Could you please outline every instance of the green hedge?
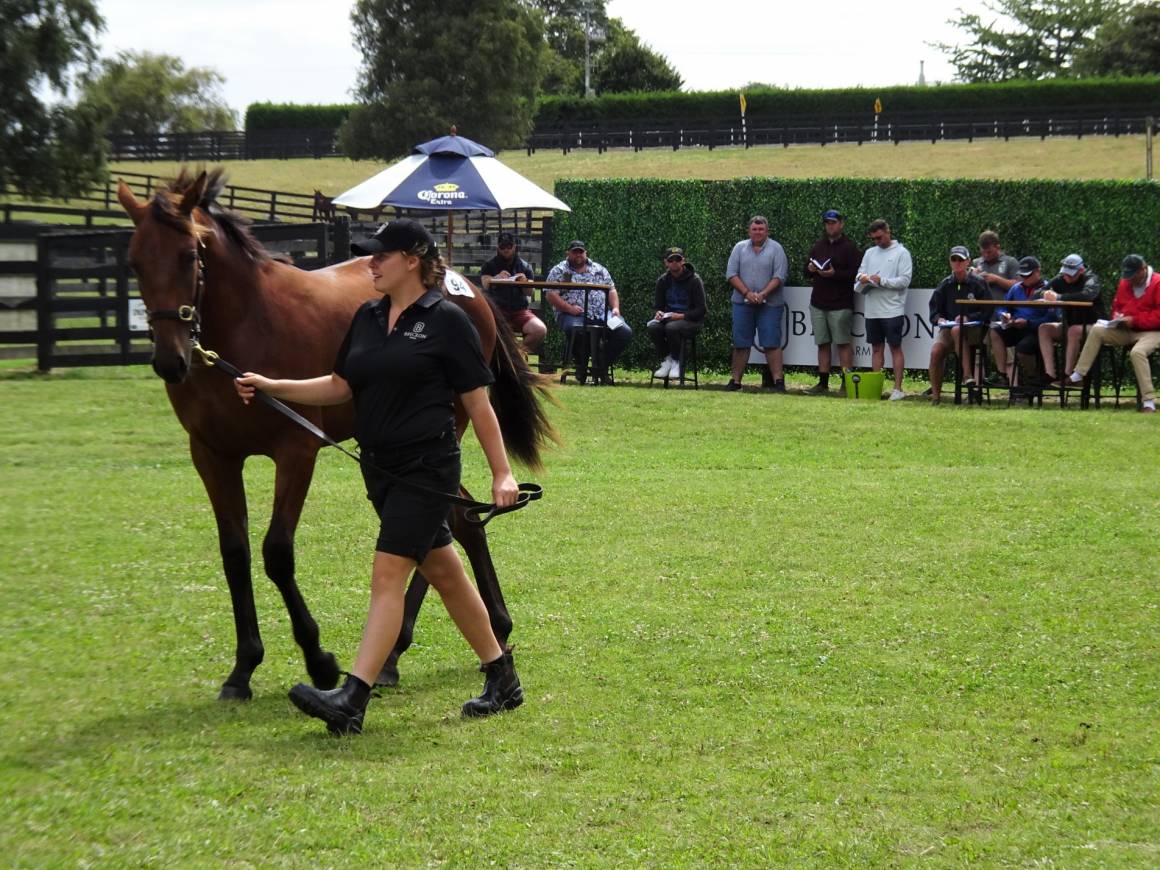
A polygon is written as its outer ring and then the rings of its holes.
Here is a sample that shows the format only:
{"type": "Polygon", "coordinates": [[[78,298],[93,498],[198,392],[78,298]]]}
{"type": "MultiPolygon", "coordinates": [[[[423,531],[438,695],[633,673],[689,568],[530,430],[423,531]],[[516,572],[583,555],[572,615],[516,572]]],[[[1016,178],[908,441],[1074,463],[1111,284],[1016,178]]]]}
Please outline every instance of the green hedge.
{"type": "Polygon", "coordinates": [[[336,129],[344,123],[354,106],[353,104],[312,105],[306,104],[278,104],[266,102],[252,104],[246,109],[245,122],[245,130],[249,132],[261,130],[300,129],[336,129]]]}
{"type": "MultiPolygon", "coordinates": [[[[978,109],[1020,109],[1030,107],[1108,106],[1114,108],[1129,106],[1160,106],[1160,76],[1145,77],[968,84],[832,89],[778,89],[762,87],[745,90],[748,116],[872,114],[875,99],[881,99],[886,118],[892,112],[917,110],[938,111],[978,109]]],[[[542,97],[535,122],[547,122],[634,118],[720,118],[739,114],[738,90],[723,91],[610,94],[589,101],[578,97],[542,97]]]]}
{"type": "Polygon", "coordinates": [[[637,335],[623,360],[626,366],[645,368],[656,362],[643,326],[652,315],[653,286],[662,269],[660,253],[666,245],[681,245],[703,278],[709,302],[709,320],[699,342],[703,367],[727,371],[730,346],[730,304],[724,273],[731,246],[744,237],[749,216],[763,213],[770,221],[771,235],[785,247],[790,263],[790,285],[807,285],[804,269],[808,251],[821,232],[821,212],[835,207],[845,214],[847,234],[864,249],[868,244],[865,228],[873,218],[884,217],[915,258],[914,287],[931,288],[947,274],[947,253],[954,244],[965,244],[976,254],[978,233],[989,227],[999,232],[1005,251],[1016,256],[1036,254],[1050,276],[1066,253],[1079,252],[1099,274],[1110,299],[1122,257],[1129,252],[1141,253],[1149,262],[1160,262],[1160,185],[1148,182],[812,179],[750,178],[727,181],[573,180],[557,182],[555,193],[574,210],[557,216],[549,264],[562,260],[565,242],[575,237],[587,241],[590,257],[608,267],[618,287],[624,313],[637,335]]]}

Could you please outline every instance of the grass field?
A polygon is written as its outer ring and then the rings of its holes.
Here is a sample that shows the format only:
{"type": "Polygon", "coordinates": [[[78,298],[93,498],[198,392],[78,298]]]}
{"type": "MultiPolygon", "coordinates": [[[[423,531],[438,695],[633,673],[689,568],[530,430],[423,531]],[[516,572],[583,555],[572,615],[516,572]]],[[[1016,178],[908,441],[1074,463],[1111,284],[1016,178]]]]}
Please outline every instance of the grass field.
{"type": "MultiPolygon", "coordinates": [[[[520,150],[498,154],[506,164],[550,191],[558,178],[638,177],[723,179],[748,176],[822,177],[834,176],[924,178],[928,177],[1113,179],[1139,179],[1144,177],[1144,141],[1142,136],[1113,138],[980,140],[973,143],[959,142],[813,146],[701,149],[590,152],[578,150],[567,155],[542,150],[530,157],[520,150]]],[[[385,167],[383,163],[330,158],[318,160],[228,162],[231,183],[243,186],[308,193],[316,189],[335,196],[385,167]]],[[[178,163],[116,163],[111,170],[173,175],[178,163]]]]}
{"type": "MultiPolygon", "coordinates": [[[[256,584],[266,654],[251,704],[221,705],[213,698],[232,661],[233,629],[210,513],[160,384],[142,368],[32,376],[10,366],[0,376],[0,650],[0,783],[5,799],[0,851],[11,866],[850,866],[963,866],[1155,867],[1160,860],[1160,741],[1158,730],[1160,579],[1154,547],[1160,472],[1141,448],[1155,443],[1155,420],[1127,411],[931,408],[920,402],[874,404],[746,392],[563,388],[553,417],[567,444],[550,456],[543,501],[488,528],[516,628],[513,638],[529,701],[519,710],[487,722],[461,722],[457,706],[480,687],[469,650],[434,600],[424,612],[399,688],[372,702],[364,736],[336,741],[290,707],[284,692],[304,675],[277,592],[263,579],[256,584]]],[[[299,578],[329,646],[349,665],[364,617],[373,526],[353,463],[331,451],[323,455],[299,533],[299,578]]],[[[255,548],[268,511],[270,464],[256,459],[248,469],[255,548]]],[[[467,483],[487,488],[478,448],[467,447],[467,483]]]]}

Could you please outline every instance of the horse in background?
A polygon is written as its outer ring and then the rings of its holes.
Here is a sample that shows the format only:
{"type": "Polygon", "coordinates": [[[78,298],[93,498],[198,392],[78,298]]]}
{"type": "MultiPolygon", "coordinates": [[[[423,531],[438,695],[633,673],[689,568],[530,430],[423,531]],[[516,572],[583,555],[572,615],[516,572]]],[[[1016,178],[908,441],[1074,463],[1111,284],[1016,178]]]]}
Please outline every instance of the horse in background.
{"type": "Polygon", "coordinates": [[[333,198],[324,196],[320,190],[315,189],[313,203],[312,220],[317,221],[333,221],[336,217],[336,208],[333,204],[333,198]]]}
{"type": "MultiPolygon", "coordinates": [[[[295,573],[294,537],[322,442],[263,403],[240,404],[229,376],[214,369],[194,352],[197,340],[241,368],[283,378],[309,378],[329,373],[354,312],[362,302],[376,297],[365,257],[310,272],[273,259],[247,230],[244,220],[216,205],[224,180],[221,169],[191,177],[185,172],[143,204],[121,180],[117,198],[136,226],[127,254],[149,315],[153,345],[153,369],[164,381],[173,410],[189,436],[190,453],[215,514],[223,567],[231,597],[237,641],[234,666],[221,687],[219,699],[250,699],[250,678],[264,657],[253,593],[247,507],[242,470],[248,456],[269,456],[276,467],[273,511],[261,548],[265,571],[282,596],[310,678],[319,689],[336,686],[340,671],[335,656],[321,648],[319,630],[300,592],[295,573]]],[[[472,285],[473,295],[450,295],[471,317],[496,377],[490,396],[510,455],[530,468],[539,469],[541,448],[554,434],[539,402],[545,383],[528,368],[507,325],[479,289],[472,285]]],[[[467,555],[498,640],[505,646],[512,627],[482,527],[464,522],[460,508],[452,512],[452,531],[467,555]]],[[[397,683],[397,658],[411,643],[414,621],[428,586],[417,571],[406,595],[407,607],[403,630],[379,681],[397,683]]],[[[299,406],[295,409],[337,441],[352,437],[354,418],[352,403],[324,408],[299,406]]],[[[466,414],[457,407],[456,420],[460,437],[466,426],[466,414]]]]}

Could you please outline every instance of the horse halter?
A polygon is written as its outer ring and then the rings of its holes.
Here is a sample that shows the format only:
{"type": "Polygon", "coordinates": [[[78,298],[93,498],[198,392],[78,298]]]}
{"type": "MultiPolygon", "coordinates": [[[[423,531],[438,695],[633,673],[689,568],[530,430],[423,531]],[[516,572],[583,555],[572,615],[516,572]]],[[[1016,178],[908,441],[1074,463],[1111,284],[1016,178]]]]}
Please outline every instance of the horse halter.
{"type": "Polygon", "coordinates": [[[179,306],[173,309],[163,309],[147,310],[146,319],[150,327],[149,332],[150,342],[154,339],[152,325],[156,320],[175,320],[190,324],[190,339],[193,346],[198,347],[201,328],[201,320],[200,311],[205,284],[205,264],[203,253],[205,246],[203,241],[199,238],[196,246],[197,270],[192,304],[179,306]]]}

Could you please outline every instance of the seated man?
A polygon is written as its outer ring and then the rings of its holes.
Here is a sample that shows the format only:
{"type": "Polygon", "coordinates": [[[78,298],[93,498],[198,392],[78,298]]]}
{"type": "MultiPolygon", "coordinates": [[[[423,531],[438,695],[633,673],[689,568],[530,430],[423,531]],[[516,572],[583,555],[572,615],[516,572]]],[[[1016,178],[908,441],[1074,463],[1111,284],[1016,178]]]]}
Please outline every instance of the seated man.
{"type": "Polygon", "coordinates": [[[542,343],[546,335],[546,325],[529,309],[529,298],[533,290],[507,286],[492,286],[492,279],[513,280],[521,282],[534,280],[534,273],[531,265],[517,254],[516,238],[510,233],[501,231],[497,240],[497,254],[481,267],[481,281],[483,288],[499,308],[515,333],[523,336],[525,352],[534,353],[542,343]]]}
{"type": "Polygon", "coordinates": [[[1123,261],[1122,274],[1112,306],[1112,320],[1105,326],[1097,324],[1091,328],[1070,381],[1077,385],[1089,371],[1103,345],[1131,346],[1130,356],[1136,377],[1141,399],[1141,413],[1155,413],[1155,397],[1149,357],[1160,345],[1160,278],[1139,254],[1130,254],[1123,261]]]}
{"type": "MultiPolygon", "coordinates": [[[[609,290],[592,289],[586,290],[580,286],[573,289],[547,291],[544,296],[556,311],[557,323],[570,338],[577,329],[595,325],[605,326],[606,352],[605,365],[610,369],[633,338],[632,330],[620,315],[619,297],[611,276],[604,266],[587,258],[585,242],[578,240],[569,243],[566,259],[552,268],[547,277],[548,281],[582,284],[605,284],[611,286],[609,290]]],[[[587,349],[585,348],[577,366],[577,377],[583,383],[587,375],[587,349]]],[[[600,376],[603,382],[612,383],[606,369],[600,376]]]]}
{"type": "Polygon", "coordinates": [[[1075,308],[1053,316],[1053,321],[1041,324],[1038,331],[1040,348],[1047,380],[1054,386],[1062,385],[1063,380],[1056,377],[1054,345],[1063,339],[1063,321],[1068,323],[1066,339],[1064,367],[1064,379],[1071,375],[1079,354],[1085,328],[1105,316],[1100,295],[1099,279],[1095,272],[1088,270],[1080,254],[1070,254],[1061,261],[1060,274],[1050,282],[1044,297],[1046,301],[1093,302],[1092,308],[1075,308]]]}
{"type": "Polygon", "coordinates": [[[1019,262],[1019,282],[1012,285],[1003,298],[1015,304],[997,309],[990,335],[991,344],[996,364],[996,374],[990,385],[1002,387],[1013,383],[1014,367],[1007,364],[1007,348],[1014,346],[1025,371],[1034,373],[1037,369],[1038,327],[1052,316],[1051,308],[1019,306],[1019,301],[1041,301],[1048,284],[1043,280],[1039,260],[1032,256],[1025,256],[1019,262]]]}
{"type": "Polygon", "coordinates": [[[664,358],[653,376],[660,378],[681,378],[680,349],[685,337],[697,334],[702,327],[707,311],[703,282],[691,263],[685,259],[683,249],[675,246],[666,249],[663,255],[666,270],[657,280],[654,292],[654,318],[648,322],[647,328],[658,354],[664,358]]]}
{"type": "Polygon", "coordinates": [[[951,274],[942,280],[932,295],[929,303],[931,324],[939,330],[932,345],[929,366],[932,404],[939,405],[944,362],[948,354],[959,352],[961,331],[965,329],[964,344],[967,350],[959,361],[964,381],[968,385],[974,382],[970,364],[971,357],[970,348],[980,346],[988,313],[982,307],[960,306],[955,299],[991,299],[987,283],[978,275],[970,271],[970,254],[966,246],[955,246],[949,251],[951,274]]]}

